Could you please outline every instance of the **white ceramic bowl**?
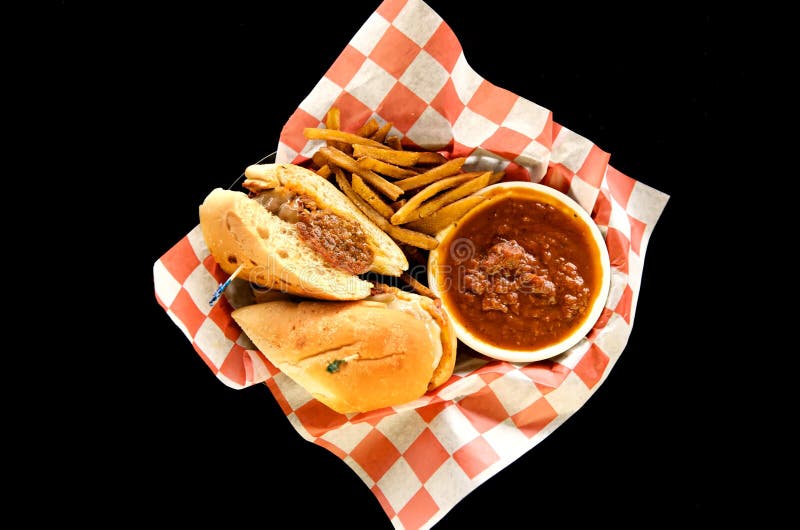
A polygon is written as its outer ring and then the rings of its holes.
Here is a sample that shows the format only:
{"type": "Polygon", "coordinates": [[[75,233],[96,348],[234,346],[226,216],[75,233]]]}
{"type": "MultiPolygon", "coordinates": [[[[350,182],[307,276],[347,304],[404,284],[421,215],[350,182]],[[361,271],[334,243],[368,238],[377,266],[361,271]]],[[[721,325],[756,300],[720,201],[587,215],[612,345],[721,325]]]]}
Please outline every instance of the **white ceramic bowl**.
{"type": "MultiPolygon", "coordinates": [[[[475,194],[487,198],[471,210],[459,221],[444,229],[436,236],[440,243],[438,247],[430,252],[428,262],[428,276],[429,286],[442,300],[443,306],[454,325],[458,339],[476,351],[492,358],[514,362],[530,362],[545,359],[561,354],[573,346],[588,334],[602,313],[608,294],[610,282],[610,262],[607,248],[601,232],[588,213],[575,201],[563,193],[544,185],[527,182],[505,182],[486,187],[475,194]],[[478,216],[497,201],[508,198],[523,197],[550,204],[565,212],[573,213],[588,229],[590,244],[589,250],[597,261],[599,273],[598,287],[591,292],[589,304],[581,320],[572,324],[577,326],[556,342],[530,349],[512,349],[494,344],[470,331],[459,319],[459,315],[446,293],[448,288],[452,288],[452,277],[448,279],[444,271],[448,252],[457,251],[453,243],[467,241],[461,231],[466,221],[478,216]]],[[[480,253],[482,249],[471,248],[475,252],[480,253]]],[[[522,222],[515,218],[514,223],[522,222]]]]}

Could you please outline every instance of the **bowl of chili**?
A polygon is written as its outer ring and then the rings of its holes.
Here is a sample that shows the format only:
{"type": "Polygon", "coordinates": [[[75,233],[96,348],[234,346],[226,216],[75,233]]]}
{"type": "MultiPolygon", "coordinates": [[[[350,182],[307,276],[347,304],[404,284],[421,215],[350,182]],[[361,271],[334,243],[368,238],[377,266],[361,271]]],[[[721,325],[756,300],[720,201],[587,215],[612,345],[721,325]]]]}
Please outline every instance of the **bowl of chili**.
{"type": "Polygon", "coordinates": [[[568,196],[548,186],[527,182],[505,182],[489,186],[476,193],[485,199],[458,220],[437,234],[440,245],[429,253],[427,281],[453,322],[459,340],[476,351],[492,358],[514,362],[531,362],[559,355],[574,346],[585,337],[600,317],[608,295],[610,280],[610,262],[604,236],[586,210],[568,196]]]}

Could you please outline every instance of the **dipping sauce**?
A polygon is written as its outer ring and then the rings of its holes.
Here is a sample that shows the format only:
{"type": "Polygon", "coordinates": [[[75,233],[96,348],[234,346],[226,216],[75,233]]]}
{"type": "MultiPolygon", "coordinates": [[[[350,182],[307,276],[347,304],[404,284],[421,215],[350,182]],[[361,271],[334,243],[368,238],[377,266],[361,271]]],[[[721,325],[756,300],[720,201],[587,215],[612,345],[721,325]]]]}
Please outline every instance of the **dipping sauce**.
{"type": "Polygon", "coordinates": [[[589,228],[577,214],[548,197],[517,193],[503,196],[491,201],[474,215],[468,215],[445,238],[439,257],[438,289],[455,319],[476,338],[501,348],[512,350],[534,350],[559,342],[583,324],[601,288],[602,273],[599,253],[589,228]]]}

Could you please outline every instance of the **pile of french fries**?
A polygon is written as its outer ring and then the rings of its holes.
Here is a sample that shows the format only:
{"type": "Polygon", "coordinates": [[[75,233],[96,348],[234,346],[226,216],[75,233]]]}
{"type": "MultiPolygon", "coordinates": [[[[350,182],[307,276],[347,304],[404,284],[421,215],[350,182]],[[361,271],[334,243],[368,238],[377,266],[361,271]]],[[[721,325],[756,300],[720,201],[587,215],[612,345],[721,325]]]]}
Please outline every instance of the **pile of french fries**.
{"type": "Polygon", "coordinates": [[[325,178],[333,178],[340,189],[364,214],[398,243],[428,250],[436,248],[438,242],[434,235],[460,218],[484,199],[472,194],[482,188],[500,181],[505,172],[465,172],[461,169],[467,159],[461,157],[448,160],[438,152],[404,150],[399,136],[390,135],[392,123],[379,124],[373,117],[354,133],[340,131],[340,110],[334,107],[326,115],[325,128],[305,128],[305,138],[326,141],[326,146],[319,149],[312,157],[315,171],[325,178]]]}

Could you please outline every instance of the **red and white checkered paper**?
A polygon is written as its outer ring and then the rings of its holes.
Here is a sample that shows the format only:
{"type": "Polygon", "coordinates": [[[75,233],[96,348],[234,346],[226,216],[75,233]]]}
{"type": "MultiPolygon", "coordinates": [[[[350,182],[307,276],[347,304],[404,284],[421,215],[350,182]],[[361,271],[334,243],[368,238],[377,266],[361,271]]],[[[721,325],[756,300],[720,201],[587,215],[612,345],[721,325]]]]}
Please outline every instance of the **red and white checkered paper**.
{"type": "Polygon", "coordinates": [[[554,122],[550,111],[486,81],[468,66],[455,34],[429,6],[418,0],[386,0],[377,8],[283,127],[276,161],[304,163],[322,143],[304,139],[303,128],[321,126],[330,106],[341,108],[342,130],[353,131],[371,117],[394,123],[394,131],[408,143],[440,149],[449,156],[468,156],[468,166],[505,169],[508,179],[537,181],[564,191],[588,210],[605,235],[612,266],[611,289],[604,312],[589,335],[566,353],[549,360],[525,364],[491,361],[470,353],[461,345],[455,374],[445,386],[407,405],[354,415],[339,415],[309,396],[306,391],[274,367],[252,345],[231,318],[232,302],[224,297],[211,309],[207,301],[226,276],[210,256],[197,226],[154,264],[155,298],[191,342],[198,354],[226,385],[237,388],[265,382],[302,438],[323,446],[344,460],[367,484],[396,528],[430,528],[476,487],[536,445],[585,403],[607,376],[627,343],[633,321],[647,242],[668,196],[623,174],[608,164],[609,156],[590,141],[554,122]]]}

